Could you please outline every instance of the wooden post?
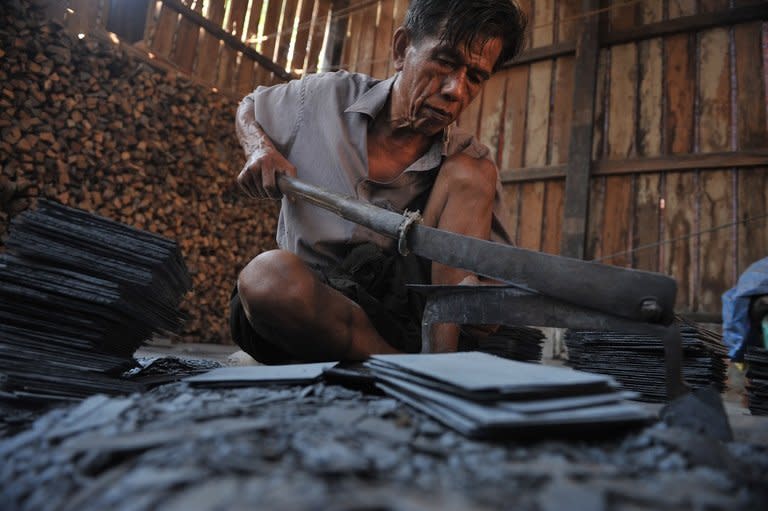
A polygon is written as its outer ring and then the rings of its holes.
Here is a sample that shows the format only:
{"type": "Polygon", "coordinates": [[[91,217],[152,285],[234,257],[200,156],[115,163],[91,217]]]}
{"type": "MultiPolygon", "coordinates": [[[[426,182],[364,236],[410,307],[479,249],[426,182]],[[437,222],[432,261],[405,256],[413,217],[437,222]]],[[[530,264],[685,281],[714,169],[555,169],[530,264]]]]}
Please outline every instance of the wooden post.
{"type": "MultiPolygon", "coordinates": [[[[587,19],[577,43],[574,73],[578,73],[574,78],[575,87],[574,91],[572,123],[566,175],[564,210],[560,251],[562,255],[583,259],[584,255],[590,180],[594,106],[597,77],[597,66],[599,47],[599,20],[595,13],[587,19]]],[[[582,12],[595,11],[599,6],[598,0],[582,0],[582,12]]]]}

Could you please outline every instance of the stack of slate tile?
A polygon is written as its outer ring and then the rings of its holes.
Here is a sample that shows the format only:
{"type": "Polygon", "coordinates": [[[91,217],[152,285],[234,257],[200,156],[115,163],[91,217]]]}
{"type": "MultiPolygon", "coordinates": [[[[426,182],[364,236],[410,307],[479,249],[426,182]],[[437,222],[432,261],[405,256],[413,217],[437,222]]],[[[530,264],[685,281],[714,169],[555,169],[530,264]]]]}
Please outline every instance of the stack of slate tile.
{"type": "Polygon", "coordinates": [[[636,397],[635,393],[622,392],[612,377],[569,369],[514,361],[479,352],[460,352],[444,354],[375,355],[365,364],[385,393],[404,402],[465,435],[480,438],[506,438],[511,435],[553,433],[566,434],[604,432],[610,429],[643,423],[651,419],[651,414],[641,406],[626,400],[636,397]]]}
{"type": "Polygon", "coordinates": [[[475,349],[487,353],[508,359],[529,362],[540,362],[542,357],[542,350],[545,337],[542,331],[536,328],[521,326],[501,326],[498,331],[482,339],[478,340],[475,349]]]}
{"type": "Polygon", "coordinates": [[[85,212],[47,201],[40,201],[37,209],[28,211],[14,219],[6,244],[7,252],[0,255],[0,390],[3,396],[48,399],[76,399],[98,392],[115,393],[136,390],[137,384],[112,377],[133,364],[132,355],[139,346],[154,333],[175,331],[183,321],[177,308],[181,299],[191,286],[191,281],[176,243],[163,237],[85,212]]]}
{"type": "MultiPolygon", "coordinates": [[[[662,340],[653,336],[629,333],[581,330],[569,330],[564,334],[570,366],[580,370],[589,371],[612,376],[629,390],[640,392],[642,401],[655,402],[666,402],[664,351],[662,340]]],[[[683,374],[687,383],[696,388],[712,385],[721,392],[725,389],[727,351],[719,334],[678,317],[683,347],[683,374]]]]}
{"type": "Polygon", "coordinates": [[[745,355],[745,360],[748,364],[747,379],[747,384],[748,406],[752,415],[768,415],[768,350],[755,346],[748,348],[745,355]]]}

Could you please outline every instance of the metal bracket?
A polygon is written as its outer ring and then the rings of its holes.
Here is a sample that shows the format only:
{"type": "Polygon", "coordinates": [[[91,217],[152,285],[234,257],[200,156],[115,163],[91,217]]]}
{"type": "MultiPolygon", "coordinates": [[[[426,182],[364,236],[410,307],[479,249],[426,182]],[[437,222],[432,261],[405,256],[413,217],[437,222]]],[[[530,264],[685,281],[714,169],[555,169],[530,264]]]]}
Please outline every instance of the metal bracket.
{"type": "Polygon", "coordinates": [[[413,225],[422,221],[422,217],[419,211],[413,211],[405,210],[403,214],[403,221],[398,227],[398,238],[397,243],[398,251],[401,255],[405,256],[409,254],[409,250],[407,244],[407,236],[409,231],[413,225]]]}
{"type": "Polygon", "coordinates": [[[432,325],[446,322],[464,324],[497,324],[609,330],[653,335],[661,338],[664,344],[667,393],[670,400],[689,391],[682,374],[682,343],[678,326],[674,324],[667,326],[631,320],[581,307],[514,286],[446,286],[414,285],[408,287],[425,295],[427,299],[422,319],[422,353],[430,353],[432,325]]]}

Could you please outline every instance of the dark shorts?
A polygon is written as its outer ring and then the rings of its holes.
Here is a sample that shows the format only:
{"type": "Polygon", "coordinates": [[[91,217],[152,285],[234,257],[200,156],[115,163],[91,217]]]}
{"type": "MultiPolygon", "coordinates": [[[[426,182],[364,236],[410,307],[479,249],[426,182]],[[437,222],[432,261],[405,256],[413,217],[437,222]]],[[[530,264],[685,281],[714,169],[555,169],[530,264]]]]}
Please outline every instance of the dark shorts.
{"type": "MultiPolygon", "coordinates": [[[[413,255],[406,256],[385,254],[378,246],[370,244],[356,246],[338,267],[317,271],[319,277],[324,283],[337,290],[361,306],[380,335],[395,348],[405,352],[418,353],[421,348],[421,321],[424,305],[424,298],[407,288],[406,284],[425,284],[429,282],[429,262],[413,255]]],[[[244,351],[264,364],[281,364],[299,361],[276,344],[269,341],[255,332],[245,316],[235,285],[230,302],[230,328],[233,341],[244,351]]]]}

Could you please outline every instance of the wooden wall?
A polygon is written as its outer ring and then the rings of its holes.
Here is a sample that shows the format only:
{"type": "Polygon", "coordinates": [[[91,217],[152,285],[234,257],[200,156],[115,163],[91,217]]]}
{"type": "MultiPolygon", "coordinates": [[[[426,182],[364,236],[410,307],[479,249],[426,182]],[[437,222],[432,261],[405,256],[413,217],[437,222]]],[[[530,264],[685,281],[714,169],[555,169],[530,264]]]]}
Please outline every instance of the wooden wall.
{"type": "MultiPolygon", "coordinates": [[[[768,3],[756,0],[519,0],[531,19],[525,52],[494,76],[458,122],[490,147],[504,177],[508,219],[517,245],[553,253],[573,253],[563,249],[576,238],[583,258],[667,273],[679,280],[678,307],[681,312],[719,314],[721,293],[731,286],[748,264],[768,254],[768,228],[764,217],[768,200],[768,138],[766,124],[766,62],[768,3]],[[584,211],[577,219],[567,215],[573,211],[584,211]]],[[[391,74],[391,35],[403,19],[408,0],[158,0],[148,14],[148,27],[143,44],[149,52],[202,82],[239,97],[257,85],[287,79],[286,67],[295,76],[319,69],[325,26],[342,27],[340,55],[333,67],[385,77],[391,74]],[[255,58],[241,44],[261,35],[260,56],[274,62],[271,67],[255,58]]],[[[105,22],[107,0],[64,0],[56,5],[67,4],[105,22]]]]}
{"type": "MultiPolygon", "coordinates": [[[[507,213],[516,243],[523,247],[559,254],[567,227],[563,223],[569,156],[580,149],[570,147],[570,137],[578,123],[574,121],[574,101],[586,80],[583,63],[577,65],[576,50],[591,18],[597,23],[596,74],[591,131],[592,145],[589,174],[583,252],[586,259],[667,273],[679,280],[678,310],[714,318],[721,310],[720,296],[750,263],[768,255],[768,228],[765,218],[768,201],[768,138],[766,124],[766,58],[762,45],[768,46],[768,5],[754,0],[632,0],[593,2],[578,0],[522,0],[531,22],[525,52],[490,80],[483,93],[462,116],[459,123],[491,148],[505,180],[507,213]]],[[[341,68],[384,76],[392,71],[381,55],[386,37],[401,20],[403,1],[359,2],[360,8],[350,15],[341,68]]]]}
{"type": "Polygon", "coordinates": [[[332,0],[37,0],[47,5],[50,15],[63,21],[69,30],[93,36],[105,35],[106,29],[123,25],[112,19],[113,15],[143,19],[144,35],[134,46],[145,51],[147,55],[199,83],[213,87],[234,97],[241,97],[259,85],[269,85],[297,77],[304,73],[317,71],[332,0]]]}

